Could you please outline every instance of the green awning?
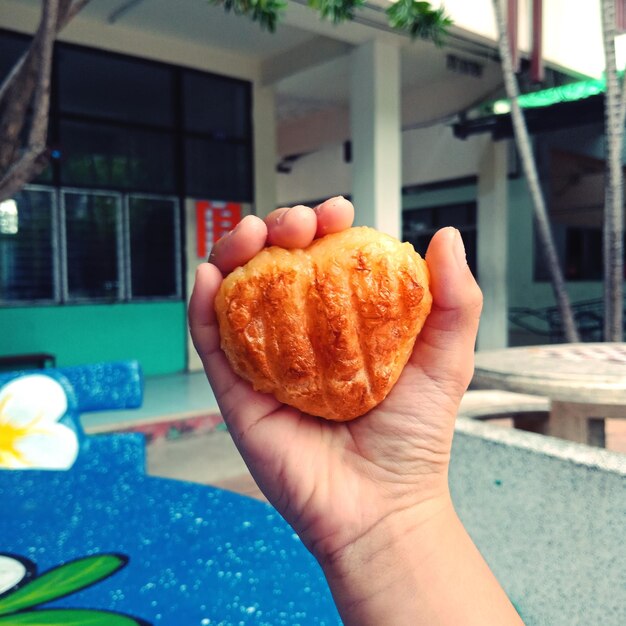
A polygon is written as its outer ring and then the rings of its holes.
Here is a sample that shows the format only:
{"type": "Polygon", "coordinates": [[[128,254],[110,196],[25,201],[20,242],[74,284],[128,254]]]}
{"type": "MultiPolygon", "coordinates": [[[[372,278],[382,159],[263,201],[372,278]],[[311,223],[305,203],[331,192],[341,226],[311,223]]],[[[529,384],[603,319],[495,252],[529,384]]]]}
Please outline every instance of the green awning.
{"type": "MultiPolygon", "coordinates": [[[[606,86],[605,77],[598,79],[591,79],[572,83],[535,92],[523,94],[519,96],[518,100],[520,107],[528,109],[533,108],[545,107],[564,102],[573,102],[604,93],[606,86]]],[[[506,114],[510,112],[510,100],[503,99],[492,102],[491,107],[494,114],[506,114]]]]}

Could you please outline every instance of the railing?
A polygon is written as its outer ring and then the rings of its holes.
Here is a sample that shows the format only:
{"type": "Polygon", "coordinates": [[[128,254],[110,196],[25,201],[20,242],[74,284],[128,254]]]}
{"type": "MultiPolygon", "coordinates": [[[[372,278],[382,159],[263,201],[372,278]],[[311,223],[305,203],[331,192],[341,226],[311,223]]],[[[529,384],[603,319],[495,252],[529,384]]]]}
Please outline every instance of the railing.
{"type": "MultiPolygon", "coordinates": [[[[509,309],[509,322],[515,326],[537,335],[549,338],[550,342],[555,343],[564,341],[564,332],[561,314],[557,306],[538,309],[526,307],[516,307],[509,309]]],[[[603,341],[604,305],[602,298],[593,300],[583,301],[572,304],[573,315],[582,341],[588,342],[603,341]]],[[[624,329],[626,332],[626,302],[625,300],[624,313],[624,329]]]]}

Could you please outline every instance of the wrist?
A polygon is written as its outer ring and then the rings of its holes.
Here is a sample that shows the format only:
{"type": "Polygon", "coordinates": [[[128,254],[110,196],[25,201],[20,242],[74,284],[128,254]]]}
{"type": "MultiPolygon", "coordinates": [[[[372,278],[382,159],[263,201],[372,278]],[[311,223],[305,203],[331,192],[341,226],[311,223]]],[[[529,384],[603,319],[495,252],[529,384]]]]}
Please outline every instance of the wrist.
{"type": "Polygon", "coordinates": [[[355,540],[329,556],[321,564],[345,626],[373,626],[390,623],[396,626],[457,626],[462,623],[468,626],[518,626],[522,623],[509,600],[471,540],[457,516],[448,493],[398,511],[384,518],[355,540]]]}
{"type": "Polygon", "coordinates": [[[390,616],[387,612],[390,604],[405,608],[406,622],[396,616],[393,621],[387,623],[415,625],[415,612],[411,608],[415,602],[419,603],[420,589],[427,578],[423,578],[423,573],[431,560],[436,558],[440,545],[451,526],[459,523],[449,494],[445,493],[410,507],[390,513],[357,538],[341,548],[319,560],[345,624],[357,624],[361,626],[384,623],[390,616]]]}

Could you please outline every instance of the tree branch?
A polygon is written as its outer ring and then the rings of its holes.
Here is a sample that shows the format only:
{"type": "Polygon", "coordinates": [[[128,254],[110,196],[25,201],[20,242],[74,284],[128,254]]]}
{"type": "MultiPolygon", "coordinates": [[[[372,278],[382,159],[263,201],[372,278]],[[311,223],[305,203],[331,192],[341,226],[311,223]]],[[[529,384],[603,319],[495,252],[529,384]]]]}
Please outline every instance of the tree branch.
{"type": "MultiPolygon", "coordinates": [[[[18,79],[22,72],[27,61],[33,53],[33,49],[38,44],[39,29],[38,29],[29,48],[15,64],[9,74],[8,74],[0,87],[0,104],[1,104],[9,90],[18,79]]],[[[91,0],[78,0],[72,3],[71,0],[62,0],[62,4],[59,7],[55,34],[58,34],[91,0]]]]}
{"type": "Polygon", "coordinates": [[[30,147],[23,153],[18,161],[14,163],[0,180],[0,202],[12,197],[21,190],[24,186],[44,169],[48,162],[47,147],[39,145],[30,147]]]}
{"type": "Polygon", "coordinates": [[[0,171],[2,195],[6,194],[5,185],[14,190],[14,181],[20,180],[23,184],[38,174],[45,165],[47,132],[49,116],[50,82],[54,41],[59,32],[90,0],[44,0],[41,19],[30,46],[13,67],[0,88],[0,171]],[[24,137],[24,127],[26,123],[28,110],[31,103],[33,114],[25,146],[21,155],[21,144],[20,137],[24,137]]]}
{"type": "Polygon", "coordinates": [[[56,28],[58,12],[58,0],[45,0],[42,21],[42,34],[38,57],[36,62],[39,69],[33,104],[34,115],[27,142],[27,146],[45,146],[47,138],[48,117],[53,46],[56,35],[56,28]]]}

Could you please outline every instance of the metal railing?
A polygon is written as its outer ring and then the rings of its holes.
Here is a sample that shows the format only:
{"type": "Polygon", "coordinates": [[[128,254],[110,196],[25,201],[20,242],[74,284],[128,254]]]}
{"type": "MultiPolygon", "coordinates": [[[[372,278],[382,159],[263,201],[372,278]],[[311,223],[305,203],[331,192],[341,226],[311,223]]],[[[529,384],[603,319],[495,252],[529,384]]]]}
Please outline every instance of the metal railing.
{"type": "MultiPolygon", "coordinates": [[[[553,343],[558,343],[564,341],[564,332],[561,314],[557,306],[536,309],[525,307],[516,307],[509,309],[509,321],[512,325],[537,335],[548,338],[553,343]]],[[[589,342],[603,341],[604,305],[602,298],[573,303],[572,307],[575,321],[582,341],[589,342]]],[[[626,332],[626,301],[625,299],[624,313],[624,329],[626,332]]]]}

